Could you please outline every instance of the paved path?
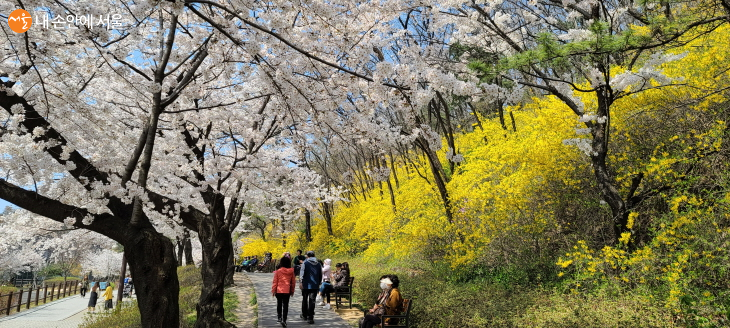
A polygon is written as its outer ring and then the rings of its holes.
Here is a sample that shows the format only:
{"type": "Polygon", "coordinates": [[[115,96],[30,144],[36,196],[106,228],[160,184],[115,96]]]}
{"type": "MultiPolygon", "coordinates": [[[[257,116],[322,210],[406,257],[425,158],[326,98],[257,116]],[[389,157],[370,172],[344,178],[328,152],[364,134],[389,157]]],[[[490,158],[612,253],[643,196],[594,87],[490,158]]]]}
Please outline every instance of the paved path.
{"type": "MultiPolygon", "coordinates": [[[[258,328],[267,328],[282,327],[276,321],[277,317],[276,308],[276,298],[271,295],[271,284],[273,280],[273,273],[246,273],[253,284],[257,296],[258,308],[258,328]]],[[[331,309],[327,310],[321,307],[316,307],[314,319],[315,323],[311,325],[304,320],[300,318],[302,297],[301,293],[298,289],[290,300],[287,322],[287,327],[306,327],[351,328],[348,324],[331,309]]],[[[334,309],[334,299],[332,299],[332,304],[334,309]]]]}
{"type": "Polygon", "coordinates": [[[84,313],[88,303],[88,294],[85,299],[79,295],[75,295],[45,304],[5,317],[0,318],[0,328],[77,328],[83,321],[84,313]]]}

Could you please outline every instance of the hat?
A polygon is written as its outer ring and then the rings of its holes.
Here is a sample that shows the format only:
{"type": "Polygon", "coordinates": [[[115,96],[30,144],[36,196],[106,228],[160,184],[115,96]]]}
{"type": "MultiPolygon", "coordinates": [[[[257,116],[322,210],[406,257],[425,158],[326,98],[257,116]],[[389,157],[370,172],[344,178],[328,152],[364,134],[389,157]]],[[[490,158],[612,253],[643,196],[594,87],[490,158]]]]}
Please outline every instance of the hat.
{"type": "Polygon", "coordinates": [[[392,285],[393,284],[391,280],[389,280],[391,279],[387,277],[382,279],[381,278],[380,282],[383,283],[392,285]]]}

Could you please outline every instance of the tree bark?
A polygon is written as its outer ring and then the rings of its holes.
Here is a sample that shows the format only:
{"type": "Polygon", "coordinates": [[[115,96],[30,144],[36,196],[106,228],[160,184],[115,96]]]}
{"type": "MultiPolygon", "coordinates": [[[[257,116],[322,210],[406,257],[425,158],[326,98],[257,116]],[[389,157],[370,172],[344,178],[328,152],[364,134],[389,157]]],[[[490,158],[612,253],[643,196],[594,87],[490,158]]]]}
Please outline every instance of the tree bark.
{"type": "Polygon", "coordinates": [[[305,209],[305,229],[306,239],[307,243],[312,241],[311,222],[311,212],[307,209],[305,209]]]}
{"type": "Polygon", "coordinates": [[[184,242],[185,266],[186,265],[194,265],[194,262],[192,254],[192,244],[191,239],[189,235],[189,231],[188,233],[186,229],[186,236],[184,242]]]}
{"type": "Polygon", "coordinates": [[[324,202],[323,204],[322,202],[322,212],[326,222],[328,233],[331,237],[333,235],[332,224],[332,217],[330,209],[330,204],[332,204],[328,202],[324,202]]]}
{"type": "Polygon", "coordinates": [[[117,309],[121,308],[122,301],[123,297],[124,281],[126,274],[127,261],[126,256],[126,250],[122,258],[122,263],[120,271],[120,276],[118,285],[117,296],[117,309]]]}
{"type": "MultiPolygon", "coordinates": [[[[225,222],[230,235],[233,235],[235,228],[239,225],[242,214],[244,204],[239,202],[238,198],[233,198],[230,203],[225,216],[225,222]]],[[[224,283],[226,287],[235,285],[234,281],[235,267],[235,258],[234,258],[236,251],[232,249],[229,259],[228,267],[224,283]]],[[[238,194],[242,188],[243,184],[240,180],[237,184],[237,189],[236,194],[238,194]]],[[[233,240],[231,246],[233,249],[233,240]]]]}
{"type": "Polygon", "coordinates": [[[428,143],[423,137],[419,137],[416,141],[416,143],[425,154],[429,162],[432,173],[444,205],[445,214],[449,222],[453,224],[453,215],[452,215],[450,198],[446,186],[448,180],[445,176],[442,166],[435,152],[429,148],[428,143]]]}
{"type": "Polygon", "coordinates": [[[234,253],[233,249],[230,253],[228,260],[226,273],[224,281],[224,286],[228,287],[229,286],[233,286],[235,285],[234,280],[235,269],[234,264],[235,266],[234,259],[234,253]]]}
{"type": "Polygon", "coordinates": [[[608,204],[611,209],[614,232],[614,240],[617,245],[621,234],[628,231],[627,227],[629,211],[624,200],[615,184],[613,177],[611,177],[606,160],[608,152],[610,121],[610,112],[611,100],[610,96],[605,94],[605,89],[596,91],[598,103],[597,114],[599,118],[605,117],[605,121],[593,123],[591,130],[593,139],[592,142],[592,148],[594,152],[591,156],[591,160],[597,183],[601,191],[604,201],[608,204]]]}
{"type": "Polygon", "coordinates": [[[394,158],[392,153],[390,153],[389,158],[390,162],[391,170],[394,180],[395,180],[396,188],[399,188],[399,182],[397,173],[394,161],[394,158]]]}
{"type": "Polygon", "coordinates": [[[396,204],[394,192],[390,178],[387,179],[389,180],[386,180],[390,196],[390,200],[392,207],[393,212],[396,213],[396,204]]]}
{"type": "Polygon", "coordinates": [[[184,247],[184,243],[182,240],[178,239],[177,242],[177,258],[178,266],[183,266],[183,259],[184,247]]]}
{"type": "Polygon", "coordinates": [[[168,238],[154,230],[150,225],[135,232],[133,238],[124,244],[125,249],[128,253],[128,260],[134,281],[142,324],[146,328],[171,327],[179,327],[179,309],[178,305],[179,289],[179,283],[177,275],[177,264],[175,260],[172,243],[168,238]]]}
{"type": "Polygon", "coordinates": [[[205,193],[206,202],[209,206],[210,214],[206,222],[199,224],[198,233],[202,248],[203,260],[202,258],[201,272],[203,283],[197,309],[197,320],[194,328],[236,327],[225,320],[223,306],[224,282],[228,268],[229,259],[232,254],[232,239],[225,220],[225,212],[224,197],[211,191],[205,193]]]}

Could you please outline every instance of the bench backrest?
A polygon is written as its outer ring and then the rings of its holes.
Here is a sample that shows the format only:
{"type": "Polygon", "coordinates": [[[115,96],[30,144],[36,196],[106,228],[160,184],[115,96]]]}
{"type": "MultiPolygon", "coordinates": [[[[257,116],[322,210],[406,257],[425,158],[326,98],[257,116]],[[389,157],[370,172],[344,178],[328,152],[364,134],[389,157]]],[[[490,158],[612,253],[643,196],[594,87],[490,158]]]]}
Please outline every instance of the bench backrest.
{"type": "Polygon", "coordinates": [[[404,299],[403,302],[403,308],[402,313],[407,317],[405,318],[409,318],[409,313],[411,309],[412,305],[412,299],[404,299]]]}
{"type": "Polygon", "coordinates": [[[347,285],[348,287],[352,287],[355,277],[351,276],[350,275],[347,285]]]}

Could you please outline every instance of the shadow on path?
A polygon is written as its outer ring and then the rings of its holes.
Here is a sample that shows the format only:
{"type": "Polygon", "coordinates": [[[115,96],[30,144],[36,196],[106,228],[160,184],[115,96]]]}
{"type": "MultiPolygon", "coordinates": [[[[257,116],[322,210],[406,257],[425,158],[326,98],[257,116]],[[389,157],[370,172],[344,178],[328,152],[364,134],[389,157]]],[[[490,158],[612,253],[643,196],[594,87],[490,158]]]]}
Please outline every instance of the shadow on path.
{"type": "MultiPolygon", "coordinates": [[[[247,275],[253,284],[256,293],[258,305],[258,328],[267,328],[282,327],[276,321],[277,317],[276,308],[276,298],[271,295],[271,286],[273,279],[273,273],[243,273],[247,275]]],[[[306,327],[351,328],[351,326],[335,313],[332,309],[328,310],[318,306],[315,312],[314,319],[315,323],[311,325],[304,320],[300,319],[302,296],[298,288],[290,300],[287,323],[287,327],[306,327]]]]}

